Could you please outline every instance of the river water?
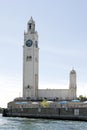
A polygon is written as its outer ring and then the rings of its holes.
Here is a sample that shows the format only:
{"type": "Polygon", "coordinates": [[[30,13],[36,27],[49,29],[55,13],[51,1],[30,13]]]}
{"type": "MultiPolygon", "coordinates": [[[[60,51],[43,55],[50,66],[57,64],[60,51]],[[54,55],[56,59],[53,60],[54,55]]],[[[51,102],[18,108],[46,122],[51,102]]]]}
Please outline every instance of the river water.
{"type": "Polygon", "coordinates": [[[15,117],[17,118],[13,117],[15,118],[11,117],[2,117],[2,115],[0,115],[0,130],[87,130],[87,122],[79,121],[67,121],[55,120],[39,119],[33,119],[25,118],[21,118],[15,117]]]}

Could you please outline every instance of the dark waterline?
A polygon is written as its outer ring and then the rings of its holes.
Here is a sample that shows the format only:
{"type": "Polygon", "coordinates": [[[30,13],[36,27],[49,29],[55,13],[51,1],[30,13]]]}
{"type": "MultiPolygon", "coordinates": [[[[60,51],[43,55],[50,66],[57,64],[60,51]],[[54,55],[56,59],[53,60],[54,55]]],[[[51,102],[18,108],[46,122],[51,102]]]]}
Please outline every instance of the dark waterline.
{"type": "Polygon", "coordinates": [[[87,130],[87,122],[77,121],[67,121],[55,120],[39,119],[35,119],[23,118],[19,118],[15,117],[17,118],[9,117],[2,117],[2,115],[0,115],[0,130],[87,130]]]}

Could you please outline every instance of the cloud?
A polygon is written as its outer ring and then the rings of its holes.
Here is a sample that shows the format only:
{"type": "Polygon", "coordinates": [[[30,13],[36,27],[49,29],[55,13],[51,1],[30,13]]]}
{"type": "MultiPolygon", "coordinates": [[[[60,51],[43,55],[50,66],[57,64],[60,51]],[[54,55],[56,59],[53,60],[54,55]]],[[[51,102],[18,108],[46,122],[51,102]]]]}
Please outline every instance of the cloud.
{"type": "Polygon", "coordinates": [[[50,82],[52,83],[40,82],[39,88],[42,89],[68,89],[69,88],[68,85],[59,83],[60,84],[54,83],[50,82]]]}
{"type": "Polygon", "coordinates": [[[43,47],[42,48],[42,54],[44,52],[48,54],[52,54],[50,55],[54,54],[53,55],[63,56],[66,57],[64,56],[71,57],[72,56],[76,58],[81,58],[79,59],[83,58],[84,59],[85,58],[87,53],[86,48],[82,49],[82,47],[77,47],[79,48],[73,47],[66,47],[65,45],[62,47],[59,46],[61,45],[57,46],[59,45],[53,46],[53,43],[49,48],[49,44],[43,47]]]}
{"type": "Polygon", "coordinates": [[[83,82],[81,82],[77,84],[77,95],[79,96],[80,95],[87,96],[87,83],[83,82]]]}
{"type": "Polygon", "coordinates": [[[0,76],[0,107],[6,107],[8,102],[12,101],[14,98],[18,97],[20,93],[23,93],[21,92],[22,88],[22,83],[21,85],[22,82],[21,81],[14,78],[14,77],[0,76]]]}

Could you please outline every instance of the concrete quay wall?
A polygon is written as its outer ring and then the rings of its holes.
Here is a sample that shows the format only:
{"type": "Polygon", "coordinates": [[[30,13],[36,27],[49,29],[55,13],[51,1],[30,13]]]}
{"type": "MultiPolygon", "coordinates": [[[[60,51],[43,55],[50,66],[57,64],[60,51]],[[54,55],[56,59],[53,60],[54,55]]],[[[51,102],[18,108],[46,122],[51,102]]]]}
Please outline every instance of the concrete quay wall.
{"type": "Polygon", "coordinates": [[[14,117],[21,117],[36,118],[42,118],[51,119],[55,119],[70,120],[80,120],[87,121],[87,108],[13,108],[15,109],[10,109],[6,110],[6,108],[3,112],[3,116],[14,117]]]}

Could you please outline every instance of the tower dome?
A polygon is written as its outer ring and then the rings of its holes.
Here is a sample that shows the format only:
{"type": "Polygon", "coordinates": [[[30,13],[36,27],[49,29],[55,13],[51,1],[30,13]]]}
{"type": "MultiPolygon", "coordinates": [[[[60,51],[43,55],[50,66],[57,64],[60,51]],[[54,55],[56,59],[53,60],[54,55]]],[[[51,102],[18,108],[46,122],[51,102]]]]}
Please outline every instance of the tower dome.
{"type": "Polygon", "coordinates": [[[76,72],[73,68],[70,72],[70,74],[76,74],[76,72]]]}

